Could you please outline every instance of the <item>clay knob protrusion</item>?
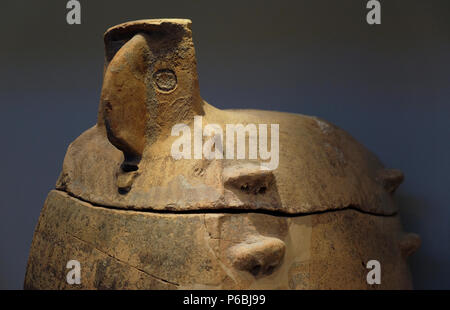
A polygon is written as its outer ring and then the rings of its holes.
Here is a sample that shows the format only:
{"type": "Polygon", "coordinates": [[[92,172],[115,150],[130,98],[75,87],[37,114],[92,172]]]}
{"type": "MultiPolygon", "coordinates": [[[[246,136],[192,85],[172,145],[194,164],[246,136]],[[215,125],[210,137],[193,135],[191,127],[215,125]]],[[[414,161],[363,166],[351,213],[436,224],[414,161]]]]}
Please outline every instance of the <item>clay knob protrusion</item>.
{"type": "Polygon", "coordinates": [[[382,184],[386,191],[390,193],[394,193],[395,191],[403,181],[404,180],[404,176],[403,172],[397,169],[384,169],[380,171],[379,170],[377,178],[381,184],[382,184]]]}
{"type": "Polygon", "coordinates": [[[270,237],[257,237],[254,239],[245,241],[231,248],[229,254],[234,267],[239,270],[246,271],[252,274],[253,276],[258,277],[265,275],[269,275],[281,264],[285,251],[285,243],[279,239],[270,237]]]}
{"type": "Polygon", "coordinates": [[[123,169],[118,173],[117,178],[117,187],[120,194],[126,194],[130,191],[134,181],[138,175],[138,171],[123,171],[123,169]]]}
{"type": "Polygon", "coordinates": [[[400,241],[399,246],[402,253],[403,257],[408,257],[417,251],[421,244],[421,239],[419,235],[414,233],[408,233],[403,236],[400,241]]]}
{"type": "Polygon", "coordinates": [[[226,188],[233,188],[245,193],[252,194],[264,194],[270,191],[275,179],[272,171],[268,170],[261,170],[259,165],[249,164],[244,164],[242,165],[238,165],[225,168],[222,176],[224,184],[226,188]]]}

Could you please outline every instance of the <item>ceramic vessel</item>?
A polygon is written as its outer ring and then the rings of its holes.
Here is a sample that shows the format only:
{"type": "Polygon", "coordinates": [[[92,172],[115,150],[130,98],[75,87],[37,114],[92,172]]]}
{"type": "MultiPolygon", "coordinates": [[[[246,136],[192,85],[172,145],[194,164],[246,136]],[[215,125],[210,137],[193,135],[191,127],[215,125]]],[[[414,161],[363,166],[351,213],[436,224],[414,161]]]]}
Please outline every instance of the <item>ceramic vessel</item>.
{"type": "Polygon", "coordinates": [[[406,258],[418,248],[420,241],[418,235],[403,233],[393,195],[404,176],[399,170],[385,168],[375,156],[343,130],[319,118],[285,113],[254,110],[220,110],[203,101],[200,95],[190,20],[162,19],[129,22],[109,29],[105,34],[105,66],[97,124],[79,137],[69,146],[56,188],[49,193],[36,228],[30,252],[24,288],[33,289],[305,289],[404,289],[413,287],[406,258]],[[68,284],[66,263],[75,259],[81,264],[81,284],[68,284]],[[266,141],[277,141],[278,153],[274,153],[274,144],[268,143],[272,158],[262,158],[261,147],[264,140],[251,139],[254,128],[261,138],[262,129],[267,128],[266,141]],[[372,285],[367,280],[367,262],[377,260],[381,266],[381,283],[372,285]],[[226,156],[239,151],[239,131],[228,133],[229,124],[242,124],[246,146],[241,156],[226,156]],[[183,144],[184,157],[175,159],[173,151],[182,134],[192,133],[192,144],[183,144]],[[223,139],[206,142],[223,129],[223,139]],[[225,132],[233,137],[232,144],[226,144],[225,132]],[[275,165],[266,165],[278,155],[275,165]]]}

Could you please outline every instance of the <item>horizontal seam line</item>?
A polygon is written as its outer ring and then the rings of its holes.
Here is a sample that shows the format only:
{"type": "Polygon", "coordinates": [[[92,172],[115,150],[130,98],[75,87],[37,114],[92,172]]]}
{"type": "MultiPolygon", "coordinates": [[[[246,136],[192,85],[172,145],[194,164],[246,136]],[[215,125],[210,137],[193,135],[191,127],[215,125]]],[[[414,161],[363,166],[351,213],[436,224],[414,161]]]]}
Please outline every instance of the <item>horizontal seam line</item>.
{"type": "Polygon", "coordinates": [[[249,213],[263,214],[280,217],[299,217],[320,214],[336,212],[347,210],[353,210],[363,214],[382,217],[393,217],[397,215],[397,211],[390,214],[384,214],[361,210],[361,209],[353,205],[349,205],[343,208],[299,213],[287,213],[282,211],[259,209],[230,208],[210,209],[184,210],[167,210],[145,209],[141,209],[133,207],[119,207],[99,204],[93,203],[78,196],[70,192],[58,189],[53,190],[64,193],[75,199],[88,203],[94,207],[120,211],[129,211],[145,213],[164,214],[251,214],[249,213]]]}

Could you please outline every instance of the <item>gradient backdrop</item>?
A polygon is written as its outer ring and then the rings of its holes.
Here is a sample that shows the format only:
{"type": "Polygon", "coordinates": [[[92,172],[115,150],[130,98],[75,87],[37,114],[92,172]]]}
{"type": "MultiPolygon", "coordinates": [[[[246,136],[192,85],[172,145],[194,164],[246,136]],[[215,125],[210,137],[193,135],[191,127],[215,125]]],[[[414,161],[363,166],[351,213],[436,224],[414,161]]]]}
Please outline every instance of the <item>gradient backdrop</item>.
{"type": "Polygon", "coordinates": [[[192,19],[197,53],[202,98],[220,108],[253,108],[293,112],[319,116],[340,126],[377,154],[387,167],[400,168],[407,178],[396,194],[400,207],[405,230],[420,233],[424,246],[410,259],[415,287],[422,289],[450,288],[449,168],[450,72],[450,1],[426,0],[382,0],[382,25],[370,26],[365,23],[366,0],[292,1],[200,1],[138,0],[116,1],[82,0],[82,25],[66,25],[66,0],[4,1],[0,5],[0,29],[2,41],[0,51],[0,137],[1,141],[0,218],[0,289],[18,289],[22,287],[28,253],[37,219],[48,191],[54,187],[68,144],[95,123],[102,79],[103,55],[102,33],[109,27],[125,21],[146,18],[175,17],[192,19]]]}

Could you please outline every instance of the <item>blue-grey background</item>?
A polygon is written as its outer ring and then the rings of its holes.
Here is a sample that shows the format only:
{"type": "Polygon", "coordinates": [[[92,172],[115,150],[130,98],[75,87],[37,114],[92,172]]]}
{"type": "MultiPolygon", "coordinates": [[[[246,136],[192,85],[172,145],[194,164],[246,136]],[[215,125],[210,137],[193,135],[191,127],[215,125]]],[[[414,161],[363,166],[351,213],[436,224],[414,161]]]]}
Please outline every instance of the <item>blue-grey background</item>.
{"type": "Polygon", "coordinates": [[[285,111],[320,116],[345,129],[379,156],[386,166],[403,170],[407,178],[396,194],[406,230],[420,233],[424,246],[410,259],[415,287],[421,289],[450,289],[449,169],[450,71],[450,0],[382,0],[382,25],[370,26],[365,22],[366,0],[250,1],[192,1],[82,0],[82,25],[66,25],[66,0],[1,1],[0,96],[1,177],[0,182],[0,289],[18,289],[22,287],[28,253],[37,219],[48,191],[54,187],[68,144],[95,123],[102,79],[103,53],[102,33],[109,27],[125,21],[144,18],[179,17],[192,19],[202,97],[219,108],[253,108],[285,111]]]}

